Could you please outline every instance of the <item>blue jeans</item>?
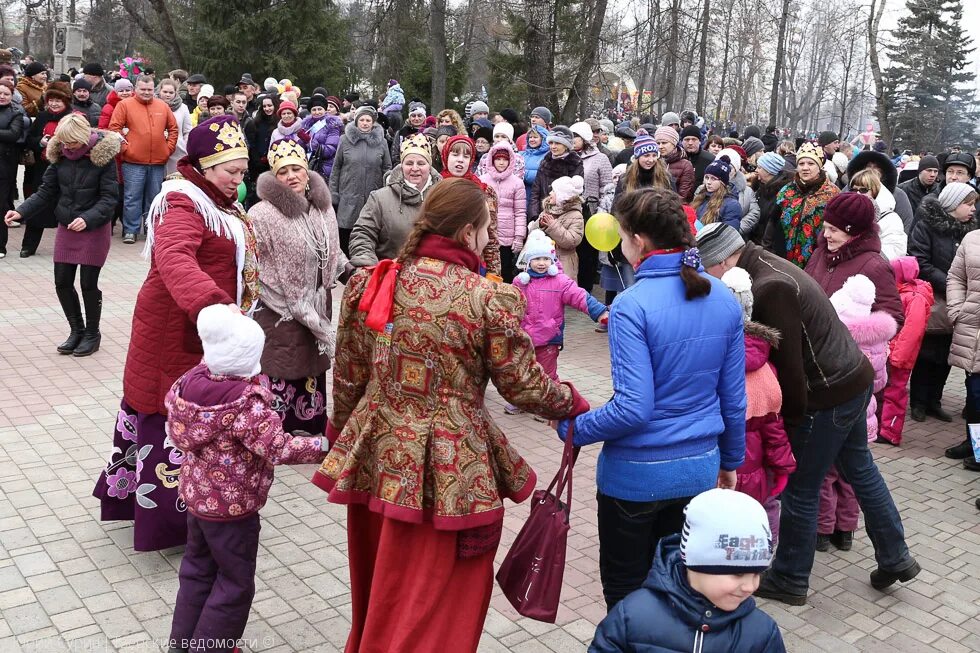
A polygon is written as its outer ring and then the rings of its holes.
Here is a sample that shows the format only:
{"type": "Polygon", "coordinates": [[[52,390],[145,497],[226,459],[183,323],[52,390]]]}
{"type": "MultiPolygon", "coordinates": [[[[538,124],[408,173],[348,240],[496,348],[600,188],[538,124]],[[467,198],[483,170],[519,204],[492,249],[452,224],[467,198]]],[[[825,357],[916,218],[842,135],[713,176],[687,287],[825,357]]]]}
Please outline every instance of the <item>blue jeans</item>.
{"type": "Polygon", "coordinates": [[[146,165],[123,162],[122,167],[124,196],[123,201],[123,233],[139,234],[149,208],[153,200],[160,191],[165,171],[165,165],[146,165]]]}
{"type": "Polygon", "coordinates": [[[841,476],[852,486],[865,517],[866,529],[873,545],[879,568],[890,571],[904,570],[911,562],[900,515],[868,448],[867,439],[866,408],[871,394],[870,386],[865,392],[834,407],[807,414],[802,424],[791,437],[791,446],[797,461],[797,471],[790,476],[788,484],[781,497],[782,506],[778,546],[768,578],[778,589],[795,594],[806,594],[815,554],[820,487],[831,465],[835,463],[841,476]]]}

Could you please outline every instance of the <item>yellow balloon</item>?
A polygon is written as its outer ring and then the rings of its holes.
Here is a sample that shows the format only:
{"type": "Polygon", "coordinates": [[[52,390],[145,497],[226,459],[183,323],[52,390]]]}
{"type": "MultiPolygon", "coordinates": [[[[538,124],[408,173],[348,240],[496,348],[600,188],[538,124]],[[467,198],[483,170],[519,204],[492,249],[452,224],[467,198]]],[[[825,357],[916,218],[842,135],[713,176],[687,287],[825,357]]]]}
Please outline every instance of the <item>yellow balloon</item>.
{"type": "Polygon", "coordinates": [[[619,244],[620,240],[618,229],[618,223],[615,217],[608,213],[597,213],[590,218],[585,226],[585,236],[587,241],[598,251],[607,252],[612,251],[619,244]]]}

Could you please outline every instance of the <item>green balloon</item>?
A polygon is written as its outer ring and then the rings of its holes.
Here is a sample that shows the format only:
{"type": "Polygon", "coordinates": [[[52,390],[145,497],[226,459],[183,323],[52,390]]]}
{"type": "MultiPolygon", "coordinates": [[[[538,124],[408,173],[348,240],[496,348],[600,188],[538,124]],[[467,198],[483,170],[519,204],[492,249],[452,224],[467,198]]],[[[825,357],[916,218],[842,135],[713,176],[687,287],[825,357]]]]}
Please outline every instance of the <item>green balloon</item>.
{"type": "Polygon", "coordinates": [[[246,197],[247,191],[245,183],[241,182],[238,186],[238,202],[243,203],[246,197]]]}

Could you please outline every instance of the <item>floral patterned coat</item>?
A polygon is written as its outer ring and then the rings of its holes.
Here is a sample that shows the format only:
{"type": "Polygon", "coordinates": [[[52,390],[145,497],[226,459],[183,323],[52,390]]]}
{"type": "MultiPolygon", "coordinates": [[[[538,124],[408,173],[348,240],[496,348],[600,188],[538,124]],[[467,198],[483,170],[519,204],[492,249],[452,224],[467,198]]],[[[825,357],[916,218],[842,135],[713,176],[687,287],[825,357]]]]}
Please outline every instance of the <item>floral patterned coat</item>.
{"type": "Polygon", "coordinates": [[[802,190],[797,179],[784,186],[776,198],[776,205],[780,213],[786,248],[785,257],[800,268],[805,267],[817,243],[817,238],[822,229],[823,215],[826,204],[841,191],[825,177],[823,183],[815,189],[807,193],[802,190]]]}
{"type": "Polygon", "coordinates": [[[390,518],[413,523],[431,522],[437,530],[460,530],[493,525],[503,518],[503,498],[521,502],[533,492],[536,474],[504,437],[484,404],[487,381],[492,381],[506,401],[548,418],[566,418],[582,400],[570,386],[551,381],[535,361],[533,344],[521,326],[526,301],[515,287],[486,280],[463,265],[420,256],[404,263],[395,287],[392,320],[382,335],[368,328],[358,306],[372,272],[363,268],[349,281],[342,302],[333,379],[333,413],[327,433],[341,433],[313,480],[334,502],[367,504],[371,510],[390,518]]]}

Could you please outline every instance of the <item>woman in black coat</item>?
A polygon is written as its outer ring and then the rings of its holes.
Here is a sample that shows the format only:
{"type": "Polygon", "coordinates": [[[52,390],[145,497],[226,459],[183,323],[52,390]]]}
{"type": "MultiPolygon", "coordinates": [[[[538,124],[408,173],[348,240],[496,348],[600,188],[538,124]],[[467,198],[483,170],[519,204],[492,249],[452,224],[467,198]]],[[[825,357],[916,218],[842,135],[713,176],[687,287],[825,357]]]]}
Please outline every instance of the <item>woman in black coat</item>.
{"type": "Polygon", "coordinates": [[[248,194],[245,204],[247,209],[258,202],[256,188],[258,177],[264,172],[269,170],[268,154],[272,135],[278,124],[279,117],[277,113],[278,107],[278,97],[271,94],[262,94],[257,97],[259,106],[253,117],[255,137],[254,145],[250,148],[249,157],[249,179],[247,184],[248,194]]]}
{"type": "MultiPolygon", "coordinates": [[[[13,208],[13,193],[19,160],[20,149],[17,144],[23,132],[24,126],[23,115],[12,102],[15,86],[7,80],[0,81],[0,211],[5,212],[13,208]]],[[[0,223],[0,259],[5,258],[8,238],[8,229],[6,223],[0,223]]]]}
{"type": "Polygon", "coordinates": [[[919,265],[919,276],[933,287],[935,302],[927,331],[910,378],[909,397],[912,419],[922,422],[927,414],[945,422],[952,422],[952,416],[942,409],[941,402],[945,385],[951,368],[948,361],[953,329],[946,319],[933,319],[937,317],[946,318],[946,278],[957,249],[965,235],[978,227],[975,219],[961,219],[943,207],[938,196],[928,196],[922,201],[908,244],[908,254],[916,257],[919,265]]]}
{"type": "Polygon", "coordinates": [[[541,161],[531,192],[531,199],[527,215],[527,219],[529,223],[536,219],[541,211],[541,202],[550,194],[552,183],[558,178],[578,175],[584,178],[584,165],[578,154],[574,152],[572,144],[573,136],[571,130],[563,126],[556,126],[547,139],[550,151],[541,161]]]}
{"type": "Polygon", "coordinates": [[[762,246],[768,251],[785,256],[785,237],[781,221],[781,210],[776,203],[776,197],[782,188],[794,180],[794,170],[788,170],[785,158],[773,152],[767,152],[758,161],[755,173],[750,185],[755,192],[755,202],[759,205],[760,217],[754,228],[745,237],[762,246]]]}
{"type": "Polygon", "coordinates": [[[29,222],[52,215],[58,224],[53,255],[56,292],[70,326],[70,336],[57,348],[59,353],[67,355],[87,356],[99,350],[102,294],[98,287],[98,278],[109,251],[111,236],[111,220],[119,193],[119,187],[114,159],[121,149],[122,138],[117,133],[91,129],[87,119],[80,114],[72,114],[61,121],[45,148],[49,164],[38,189],[15,210],[6,211],[5,223],[23,219],[29,222]],[[85,309],[84,319],[74,283],[80,265],[80,283],[85,309]]]}

